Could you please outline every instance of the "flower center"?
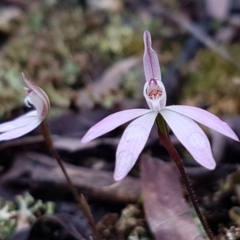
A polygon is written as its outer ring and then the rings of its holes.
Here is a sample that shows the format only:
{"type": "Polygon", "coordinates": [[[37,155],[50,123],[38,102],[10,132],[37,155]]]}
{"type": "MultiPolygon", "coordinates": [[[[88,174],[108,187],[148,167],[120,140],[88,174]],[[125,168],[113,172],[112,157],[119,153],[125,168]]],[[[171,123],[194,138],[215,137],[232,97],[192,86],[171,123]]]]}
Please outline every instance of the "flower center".
{"type": "Polygon", "coordinates": [[[159,111],[165,107],[166,103],[166,94],[165,89],[163,83],[155,78],[152,78],[144,84],[143,94],[145,98],[150,109],[151,109],[154,111],[159,111]]]}
{"type": "Polygon", "coordinates": [[[158,99],[162,96],[163,92],[163,91],[159,86],[157,83],[156,79],[152,78],[149,82],[149,85],[146,91],[147,94],[150,99],[154,100],[158,99]]]}

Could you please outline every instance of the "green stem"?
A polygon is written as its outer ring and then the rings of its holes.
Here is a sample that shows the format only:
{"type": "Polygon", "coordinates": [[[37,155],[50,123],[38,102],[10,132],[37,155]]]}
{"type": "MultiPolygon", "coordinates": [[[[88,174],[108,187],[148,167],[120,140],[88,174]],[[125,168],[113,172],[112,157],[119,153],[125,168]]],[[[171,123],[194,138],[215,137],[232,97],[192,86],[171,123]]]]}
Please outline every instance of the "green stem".
{"type": "Polygon", "coordinates": [[[64,166],[63,162],[60,157],[58,153],[55,149],[53,145],[53,142],[51,137],[51,133],[46,120],[45,120],[40,124],[42,134],[50,152],[52,155],[57,161],[66,179],[70,189],[75,199],[78,204],[78,207],[83,211],[89,222],[96,236],[97,236],[97,233],[94,220],[90,210],[90,208],[86,200],[82,194],[80,198],[76,188],[73,184],[64,166]]]}
{"type": "Polygon", "coordinates": [[[197,214],[198,218],[199,218],[206,233],[209,239],[212,240],[214,239],[213,235],[209,227],[205,218],[201,212],[194,192],[189,179],[186,173],[184,166],[180,157],[177,151],[173,145],[170,138],[168,134],[167,126],[165,121],[160,114],[159,116],[158,114],[156,122],[158,127],[158,132],[159,138],[162,144],[166,149],[168,152],[170,156],[174,161],[177,166],[180,173],[182,175],[183,181],[185,185],[190,199],[197,214]]]}

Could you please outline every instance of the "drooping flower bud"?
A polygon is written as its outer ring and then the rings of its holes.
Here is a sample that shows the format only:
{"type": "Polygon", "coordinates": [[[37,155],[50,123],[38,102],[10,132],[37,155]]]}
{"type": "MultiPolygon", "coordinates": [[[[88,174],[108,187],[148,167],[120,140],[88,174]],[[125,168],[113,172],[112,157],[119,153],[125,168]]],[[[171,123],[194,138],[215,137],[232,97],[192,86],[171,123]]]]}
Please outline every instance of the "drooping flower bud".
{"type": "Polygon", "coordinates": [[[46,93],[32,81],[23,74],[22,74],[25,82],[28,86],[29,87],[25,88],[27,95],[24,101],[27,106],[31,107],[32,104],[36,109],[14,120],[1,124],[0,125],[0,141],[14,139],[22,136],[33,130],[45,120],[49,112],[50,108],[50,102],[48,97],[46,93]]]}

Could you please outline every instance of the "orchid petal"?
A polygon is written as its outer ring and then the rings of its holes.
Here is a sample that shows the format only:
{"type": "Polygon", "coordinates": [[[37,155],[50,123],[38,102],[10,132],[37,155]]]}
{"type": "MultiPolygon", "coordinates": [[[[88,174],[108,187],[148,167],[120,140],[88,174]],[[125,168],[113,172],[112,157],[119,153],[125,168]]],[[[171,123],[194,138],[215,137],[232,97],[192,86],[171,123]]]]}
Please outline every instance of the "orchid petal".
{"type": "Polygon", "coordinates": [[[3,132],[9,131],[14,129],[17,128],[27,125],[31,123],[32,119],[37,117],[37,111],[35,110],[30,112],[29,112],[26,114],[11,121],[10,121],[0,124],[0,133],[3,132]]]}
{"type": "Polygon", "coordinates": [[[213,157],[209,141],[206,135],[200,127],[191,119],[183,115],[173,111],[165,108],[160,113],[164,118],[167,123],[170,127],[178,139],[186,148],[197,162],[201,165],[208,169],[214,169],[216,165],[215,161],[213,157]]]}
{"type": "Polygon", "coordinates": [[[144,48],[145,46],[143,60],[144,72],[146,81],[151,81],[149,80],[153,79],[161,81],[161,75],[159,61],[156,53],[152,48],[151,35],[149,31],[147,29],[144,33],[143,40],[144,38],[144,48]]]}
{"type": "Polygon", "coordinates": [[[131,120],[140,116],[148,113],[152,111],[149,109],[129,109],[131,110],[126,110],[115,113],[110,115],[102,120],[96,124],[91,128],[88,131],[84,136],[81,141],[82,143],[86,143],[106,133],[111,131],[121,125],[131,120]]]}
{"type": "Polygon", "coordinates": [[[216,116],[202,109],[196,107],[188,106],[174,105],[176,106],[169,106],[165,108],[175,112],[179,113],[188,117],[212,129],[237,141],[239,141],[238,137],[237,136],[229,126],[229,125],[216,116]]]}
{"type": "Polygon", "coordinates": [[[117,181],[122,180],[128,173],[131,169],[135,163],[140,153],[144,147],[146,143],[153,125],[155,120],[158,113],[156,112],[150,112],[140,117],[132,122],[128,126],[125,130],[121,139],[118,146],[116,154],[116,165],[114,173],[114,179],[117,181]]]}
{"type": "MultiPolygon", "coordinates": [[[[26,134],[36,128],[42,121],[39,117],[35,116],[30,116],[26,114],[20,118],[17,119],[13,121],[8,122],[3,124],[4,125],[4,129],[7,130],[7,131],[1,134],[0,135],[0,141],[14,139],[22,136],[26,134]],[[10,127],[6,127],[8,123],[10,127]],[[27,123],[27,124],[24,122],[25,120],[27,123]]],[[[0,126],[1,128],[1,124],[0,126]]]]}

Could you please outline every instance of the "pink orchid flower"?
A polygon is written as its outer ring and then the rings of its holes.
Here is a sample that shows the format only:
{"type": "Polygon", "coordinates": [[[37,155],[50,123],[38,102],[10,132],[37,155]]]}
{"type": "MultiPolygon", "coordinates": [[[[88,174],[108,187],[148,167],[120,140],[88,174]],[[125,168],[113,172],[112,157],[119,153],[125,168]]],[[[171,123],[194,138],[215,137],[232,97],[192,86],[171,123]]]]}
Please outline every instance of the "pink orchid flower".
{"type": "Polygon", "coordinates": [[[39,125],[40,125],[43,120],[45,120],[49,112],[50,106],[49,98],[45,92],[23,74],[22,73],[25,83],[27,84],[28,88],[24,88],[26,91],[27,95],[25,99],[25,103],[29,108],[32,104],[34,106],[36,110],[29,112],[26,114],[12,121],[7,122],[2,124],[0,124],[0,141],[14,139],[22,136],[26,134],[34,129],[39,125]]]}
{"type": "Polygon", "coordinates": [[[145,49],[143,59],[143,63],[146,82],[143,91],[144,96],[150,109],[138,109],[126,110],[115,113],[105,118],[92,127],[82,139],[81,143],[86,143],[106,133],[131,120],[136,119],[130,123],[125,130],[117,148],[116,157],[116,165],[114,173],[114,179],[118,181],[124,178],[131,169],[137,160],[139,155],[144,147],[149,136],[150,132],[158,114],[160,113],[179,140],[191,154],[198,163],[206,168],[211,170],[215,168],[216,164],[213,157],[209,141],[203,130],[195,123],[197,122],[215,130],[237,141],[240,141],[236,135],[227,124],[214,115],[206,111],[196,107],[179,105],[166,106],[166,93],[165,88],[161,80],[161,75],[160,68],[157,56],[151,45],[151,34],[146,30],[143,37],[145,49]]]}

